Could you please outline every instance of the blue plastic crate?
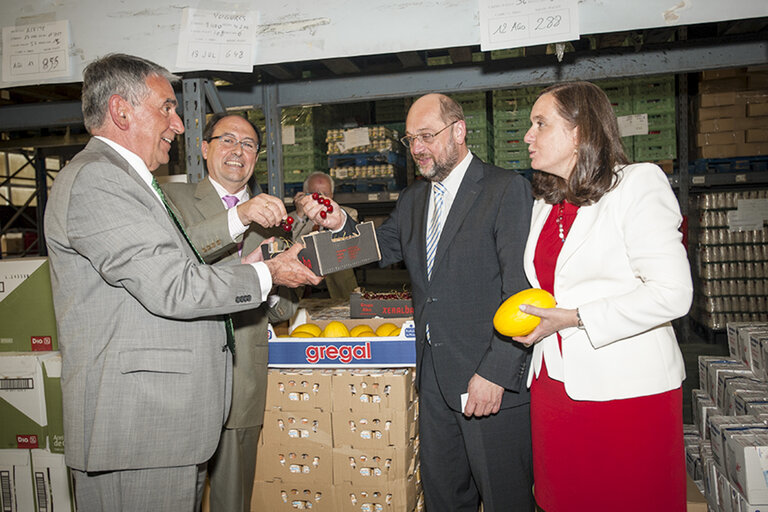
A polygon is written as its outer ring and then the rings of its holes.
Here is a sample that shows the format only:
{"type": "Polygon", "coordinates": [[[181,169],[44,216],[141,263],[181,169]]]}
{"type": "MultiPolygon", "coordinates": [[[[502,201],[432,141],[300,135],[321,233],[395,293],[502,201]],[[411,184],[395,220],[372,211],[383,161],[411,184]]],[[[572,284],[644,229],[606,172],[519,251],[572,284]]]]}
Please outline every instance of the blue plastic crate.
{"type": "Polygon", "coordinates": [[[404,154],[397,153],[390,151],[382,151],[380,152],[356,153],[328,155],[328,161],[329,167],[364,166],[368,165],[391,164],[397,165],[402,167],[406,167],[406,158],[404,154]]]}

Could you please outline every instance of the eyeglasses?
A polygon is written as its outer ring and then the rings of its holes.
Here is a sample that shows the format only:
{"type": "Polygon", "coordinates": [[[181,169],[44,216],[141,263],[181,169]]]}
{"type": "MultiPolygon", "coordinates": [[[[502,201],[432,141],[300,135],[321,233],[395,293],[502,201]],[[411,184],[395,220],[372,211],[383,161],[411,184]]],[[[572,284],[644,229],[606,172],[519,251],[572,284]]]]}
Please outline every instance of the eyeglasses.
{"type": "Polygon", "coordinates": [[[234,149],[239,144],[245,152],[252,153],[258,152],[259,148],[259,144],[258,144],[252,140],[248,139],[240,141],[230,135],[223,135],[209,137],[208,142],[217,139],[219,139],[223,147],[227,149],[234,149]]]}
{"type": "Polygon", "coordinates": [[[424,133],[416,135],[410,136],[403,136],[400,140],[405,147],[410,147],[414,141],[419,140],[425,145],[429,145],[433,143],[436,136],[438,135],[448,128],[455,124],[459,120],[456,120],[435,133],[424,133]]]}

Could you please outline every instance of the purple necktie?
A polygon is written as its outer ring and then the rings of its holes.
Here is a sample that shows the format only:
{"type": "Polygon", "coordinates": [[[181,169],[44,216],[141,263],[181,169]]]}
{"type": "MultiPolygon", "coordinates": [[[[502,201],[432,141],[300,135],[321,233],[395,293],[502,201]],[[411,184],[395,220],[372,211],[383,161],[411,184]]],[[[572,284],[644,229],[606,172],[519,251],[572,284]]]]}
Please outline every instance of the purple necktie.
{"type": "MultiPolygon", "coordinates": [[[[227,209],[229,209],[237,205],[239,201],[239,198],[233,195],[224,195],[222,198],[226,205],[227,209]]],[[[242,251],[243,242],[237,243],[237,246],[239,255],[241,255],[242,251]]]]}

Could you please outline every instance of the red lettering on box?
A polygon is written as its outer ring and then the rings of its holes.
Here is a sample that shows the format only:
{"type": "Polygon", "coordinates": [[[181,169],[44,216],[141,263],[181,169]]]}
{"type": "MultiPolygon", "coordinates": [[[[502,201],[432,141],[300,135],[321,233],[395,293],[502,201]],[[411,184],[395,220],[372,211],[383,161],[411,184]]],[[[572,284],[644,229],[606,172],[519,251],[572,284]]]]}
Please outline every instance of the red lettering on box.
{"type": "Polygon", "coordinates": [[[337,359],[342,363],[347,364],[355,360],[369,360],[372,358],[371,353],[371,345],[369,341],[362,345],[343,345],[339,346],[329,345],[310,345],[305,350],[305,357],[308,364],[315,364],[326,358],[332,360],[337,359]]]}
{"type": "Polygon", "coordinates": [[[305,257],[302,257],[301,260],[302,263],[311,270],[312,268],[312,263],[310,259],[305,257]]]}
{"type": "Polygon", "coordinates": [[[346,250],[347,249],[341,249],[336,251],[337,259],[338,262],[341,262],[344,258],[344,254],[346,250]]]}
{"type": "Polygon", "coordinates": [[[34,449],[39,448],[37,435],[17,435],[17,449],[34,449]]]}
{"type": "Polygon", "coordinates": [[[358,254],[361,250],[360,246],[353,246],[348,249],[348,252],[351,260],[357,259],[356,258],[358,254]]]}
{"type": "Polygon", "coordinates": [[[31,351],[52,351],[53,347],[52,338],[51,336],[31,336],[31,351]]]}

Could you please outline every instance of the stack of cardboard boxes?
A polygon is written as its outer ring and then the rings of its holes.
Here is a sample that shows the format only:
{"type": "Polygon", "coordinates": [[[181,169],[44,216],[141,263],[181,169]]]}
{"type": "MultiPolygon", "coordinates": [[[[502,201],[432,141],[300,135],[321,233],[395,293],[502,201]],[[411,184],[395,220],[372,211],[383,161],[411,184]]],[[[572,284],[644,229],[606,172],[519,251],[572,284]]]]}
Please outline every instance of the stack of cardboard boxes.
{"type": "Polygon", "coordinates": [[[395,369],[270,369],[267,408],[258,455],[252,509],[277,511],[307,508],[320,511],[411,511],[416,509],[419,495],[417,415],[418,406],[413,379],[414,371],[409,368],[395,369]]]}
{"type": "Polygon", "coordinates": [[[44,257],[0,260],[0,419],[0,509],[9,512],[36,510],[75,511],[70,475],[64,461],[64,449],[61,380],[61,356],[58,350],[48,262],[44,257]]]}
{"type": "Polygon", "coordinates": [[[685,436],[687,469],[690,476],[703,488],[710,510],[714,512],[757,512],[768,509],[768,487],[766,457],[768,450],[768,373],[765,368],[768,361],[768,323],[737,322],[728,324],[729,357],[699,356],[699,373],[700,389],[693,390],[693,409],[694,425],[687,426],[685,436]]]}
{"type": "Polygon", "coordinates": [[[736,68],[705,71],[701,73],[699,87],[698,129],[697,140],[698,156],[702,159],[768,155],[768,69],[764,66],[760,68],[736,68]]]}

